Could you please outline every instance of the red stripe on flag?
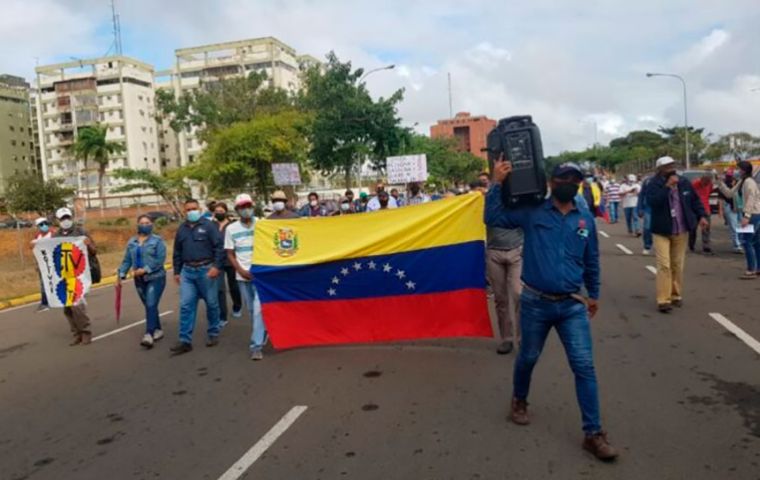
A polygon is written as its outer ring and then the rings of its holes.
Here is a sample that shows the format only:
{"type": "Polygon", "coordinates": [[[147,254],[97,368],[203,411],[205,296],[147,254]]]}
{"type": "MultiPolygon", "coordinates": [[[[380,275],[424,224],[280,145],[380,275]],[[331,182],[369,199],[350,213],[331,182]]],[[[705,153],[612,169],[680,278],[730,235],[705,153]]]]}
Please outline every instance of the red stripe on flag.
{"type": "Polygon", "coordinates": [[[264,319],[273,344],[276,348],[353,343],[365,343],[412,339],[449,337],[493,337],[492,329],[488,311],[485,289],[465,289],[451,292],[360,299],[269,303],[263,305],[264,319]]]}

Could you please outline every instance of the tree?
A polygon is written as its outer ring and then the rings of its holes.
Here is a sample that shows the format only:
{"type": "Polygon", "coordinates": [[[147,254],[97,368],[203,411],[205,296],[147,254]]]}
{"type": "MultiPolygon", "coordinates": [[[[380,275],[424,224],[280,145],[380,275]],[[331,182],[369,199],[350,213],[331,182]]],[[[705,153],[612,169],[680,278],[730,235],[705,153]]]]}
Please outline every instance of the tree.
{"type": "MultiPolygon", "coordinates": [[[[662,134],[666,141],[665,148],[661,155],[668,155],[685,164],[685,133],[686,131],[684,127],[661,127],[657,130],[662,134]]],[[[690,126],[688,129],[688,138],[690,157],[697,160],[702,160],[706,149],[707,143],[703,136],[704,128],[695,128],[690,126]]]]}
{"type": "Polygon", "coordinates": [[[190,178],[206,181],[211,191],[217,194],[223,194],[241,190],[253,185],[259,194],[264,195],[268,194],[273,184],[271,168],[272,163],[285,162],[293,162],[304,166],[308,152],[308,134],[310,122],[310,115],[294,110],[275,113],[260,113],[251,120],[236,123],[216,131],[211,138],[198,163],[186,167],[183,172],[190,178]]]}
{"type": "Polygon", "coordinates": [[[721,136],[714,142],[707,146],[704,156],[707,160],[720,161],[723,156],[730,155],[742,158],[760,154],[760,138],[752,135],[746,132],[735,132],[721,136]]]}
{"type": "Polygon", "coordinates": [[[304,90],[298,104],[313,114],[313,123],[310,134],[311,158],[314,167],[326,174],[340,172],[344,173],[346,186],[351,184],[352,169],[362,163],[365,156],[370,156],[376,168],[384,168],[386,156],[396,154],[402,147],[404,131],[400,126],[396,106],[403,98],[403,89],[398,90],[387,99],[381,98],[374,102],[362,80],[364,69],[353,70],[350,62],[342,63],[334,53],[329,52],[326,65],[313,67],[305,72],[304,90]]]}
{"type": "Polygon", "coordinates": [[[83,160],[85,173],[87,170],[87,164],[90,159],[95,161],[98,166],[98,189],[101,206],[104,204],[104,178],[111,156],[117,154],[122,153],[126,149],[123,143],[106,140],[108,128],[103,125],[97,124],[92,126],[86,126],[79,129],[77,133],[77,137],[72,147],[72,151],[76,157],[83,160]]]}
{"type": "Polygon", "coordinates": [[[75,189],[63,186],[62,179],[44,181],[41,176],[33,172],[22,172],[12,176],[7,180],[6,197],[5,201],[7,210],[15,214],[23,212],[35,212],[41,216],[50,216],[57,209],[66,205],[68,200],[73,196],[75,189]]]}
{"type": "Polygon", "coordinates": [[[148,190],[153,192],[164,200],[179,217],[184,216],[183,210],[179,208],[180,202],[189,197],[191,193],[190,189],[183,179],[180,171],[173,171],[163,175],[154,172],[148,169],[137,169],[121,168],[116,170],[112,173],[113,177],[130,182],[114,189],[114,193],[122,193],[131,192],[137,190],[148,190]]]}
{"type": "Polygon", "coordinates": [[[426,154],[429,176],[428,183],[447,188],[461,182],[465,182],[475,179],[479,173],[485,169],[485,161],[469,152],[461,152],[456,150],[457,141],[453,138],[431,138],[424,135],[409,132],[402,150],[404,154],[426,154]]]}

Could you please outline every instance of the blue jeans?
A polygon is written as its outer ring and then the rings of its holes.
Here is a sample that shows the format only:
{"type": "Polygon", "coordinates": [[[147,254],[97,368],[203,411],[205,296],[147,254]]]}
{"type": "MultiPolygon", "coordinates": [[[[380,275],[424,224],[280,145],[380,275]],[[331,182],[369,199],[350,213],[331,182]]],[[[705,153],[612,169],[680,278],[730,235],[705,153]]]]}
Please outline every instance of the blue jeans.
{"type": "Polygon", "coordinates": [[[530,291],[523,290],[520,307],[520,322],[522,339],[517,359],[514,368],[514,397],[523,400],[527,399],[529,391],[532,371],[538,360],[550,331],[554,327],[557,331],[564,347],[571,368],[574,374],[577,399],[582,415],[583,430],[587,435],[601,431],[597,381],[593,361],[591,331],[586,306],[572,299],[555,302],[544,300],[530,291]]]}
{"type": "Polygon", "coordinates": [[[651,250],[653,246],[653,237],[651,229],[651,211],[645,211],[643,218],[643,229],[642,227],[643,237],[642,235],[644,249],[651,250]]]}
{"type": "Polygon", "coordinates": [[[609,201],[609,215],[610,223],[617,223],[618,221],[618,210],[619,202],[615,201],[611,201],[610,203],[609,201]]]}
{"type": "Polygon", "coordinates": [[[179,336],[180,342],[191,344],[196,318],[198,300],[203,299],[206,304],[207,328],[207,334],[209,338],[216,338],[220,332],[220,319],[218,297],[218,284],[220,276],[214,279],[210,279],[206,276],[211,266],[206,265],[199,267],[183,266],[180,277],[180,321],[179,336]]]}
{"type": "Polygon", "coordinates": [[[736,231],[739,225],[739,220],[737,214],[727,202],[723,201],[723,208],[724,218],[729,228],[731,236],[733,246],[735,249],[741,246],[738,233],[736,231]]]}
{"type": "Polygon", "coordinates": [[[748,272],[760,272],[760,214],[756,214],[751,217],[749,224],[754,225],[754,233],[745,233],[739,234],[744,248],[748,272]]]}
{"type": "Polygon", "coordinates": [[[629,233],[634,233],[638,232],[639,228],[638,216],[636,213],[636,207],[627,207],[623,209],[626,221],[627,228],[629,233]]]}
{"type": "Polygon", "coordinates": [[[250,342],[250,352],[261,351],[266,341],[266,328],[263,319],[261,304],[255,287],[253,282],[237,280],[243,301],[248,311],[252,324],[252,332],[250,342]]]}
{"type": "Polygon", "coordinates": [[[155,331],[161,329],[159,314],[159,303],[166,284],[166,277],[164,276],[145,281],[140,278],[135,278],[134,283],[139,297],[145,307],[146,313],[146,333],[152,335],[155,331]]]}

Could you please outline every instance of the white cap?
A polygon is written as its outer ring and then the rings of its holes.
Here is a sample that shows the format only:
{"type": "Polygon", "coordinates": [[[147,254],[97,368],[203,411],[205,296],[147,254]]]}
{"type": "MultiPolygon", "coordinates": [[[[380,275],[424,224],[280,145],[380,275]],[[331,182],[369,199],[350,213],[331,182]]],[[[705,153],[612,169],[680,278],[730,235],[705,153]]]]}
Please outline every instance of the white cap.
{"type": "Polygon", "coordinates": [[[48,219],[44,217],[40,217],[35,220],[35,226],[38,226],[43,223],[47,223],[48,221],[48,219]]]}
{"type": "Polygon", "coordinates": [[[244,194],[239,194],[235,199],[235,208],[236,208],[241,205],[245,205],[248,204],[252,205],[253,203],[251,196],[247,194],[243,193],[244,194]]]}
{"type": "Polygon", "coordinates": [[[65,207],[61,207],[63,208],[59,208],[56,212],[56,219],[60,219],[66,216],[73,217],[73,215],[70,209],[65,207]]]}
{"type": "Polygon", "coordinates": [[[628,177],[627,176],[629,182],[635,182],[636,180],[636,175],[632,174],[629,174],[628,177]]]}
{"type": "Polygon", "coordinates": [[[675,163],[675,161],[672,157],[668,156],[664,156],[659,158],[656,162],[656,168],[658,168],[675,163]]]}

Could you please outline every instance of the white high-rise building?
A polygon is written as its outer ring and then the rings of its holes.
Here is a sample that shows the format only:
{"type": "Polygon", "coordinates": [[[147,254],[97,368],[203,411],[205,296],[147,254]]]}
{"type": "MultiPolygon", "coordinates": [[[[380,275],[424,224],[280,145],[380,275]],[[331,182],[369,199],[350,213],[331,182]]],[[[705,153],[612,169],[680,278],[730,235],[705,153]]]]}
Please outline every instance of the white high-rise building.
{"type": "MultiPolygon", "coordinates": [[[[157,123],[155,118],[154,85],[154,70],[152,66],[131,58],[122,56],[112,56],[86,60],[82,60],[37,67],[37,116],[42,170],[45,178],[63,178],[68,185],[78,187],[80,196],[86,196],[88,189],[93,199],[97,196],[97,165],[88,165],[88,178],[82,174],[83,165],[71,155],[70,150],[79,128],[99,123],[108,127],[107,139],[124,143],[126,149],[122,154],[112,157],[107,172],[116,168],[149,169],[157,172],[161,171],[157,123]]],[[[106,175],[105,181],[106,191],[117,183],[106,175]]]]}

